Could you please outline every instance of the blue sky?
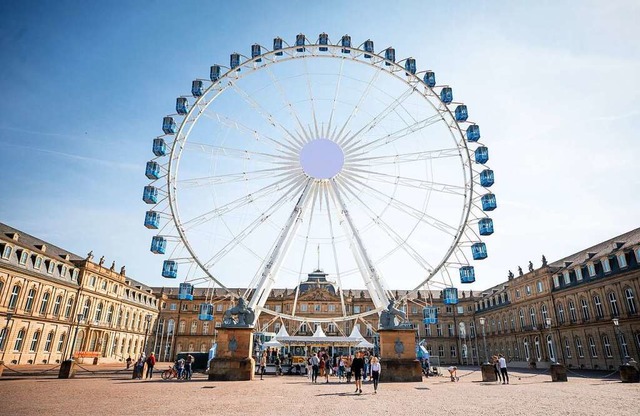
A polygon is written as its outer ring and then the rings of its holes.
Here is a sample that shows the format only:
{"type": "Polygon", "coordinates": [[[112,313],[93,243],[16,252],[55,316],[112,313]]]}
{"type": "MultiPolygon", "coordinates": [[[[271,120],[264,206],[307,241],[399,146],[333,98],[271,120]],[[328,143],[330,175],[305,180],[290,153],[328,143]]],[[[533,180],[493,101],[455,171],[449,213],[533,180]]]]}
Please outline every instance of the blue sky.
{"type": "Polygon", "coordinates": [[[160,277],[162,258],[148,252],[151,234],[141,225],[146,207],[141,200],[145,162],[151,158],[150,141],[159,134],[162,117],[174,111],[175,96],[188,93],[192,79],[206,76],[212,63],[227,63],[230,51],[248,53],[251,43],[269,44],[278,35],[291,42],[300,31],[312,38],[325,31],[334,39],[348,32],[357,44],[371,37],[379,48],[393,44],[399,57],[414,56],[420,69],[432,68],[468,106],[490,149],[499,207],[493,215],[497,232],[487,240],[489,258],[477,266],[478,290],[505,280],[508,271],[531,260],[538,267],[542,253],[551,261],[639,226],[635,213],[640,212],[637,126],[640,116],[640,29],[636,26],[640,5],[633,1],[449,2],[399,1],[267,2],[167,2],[26,1],[0,3],[0,47],[3,57],[0,69],[0,111],[0,163],[2,167],[0,220],[80,255],[90,251],[126,267],[129,275],[152,286],[168,283],[160,277]]]}

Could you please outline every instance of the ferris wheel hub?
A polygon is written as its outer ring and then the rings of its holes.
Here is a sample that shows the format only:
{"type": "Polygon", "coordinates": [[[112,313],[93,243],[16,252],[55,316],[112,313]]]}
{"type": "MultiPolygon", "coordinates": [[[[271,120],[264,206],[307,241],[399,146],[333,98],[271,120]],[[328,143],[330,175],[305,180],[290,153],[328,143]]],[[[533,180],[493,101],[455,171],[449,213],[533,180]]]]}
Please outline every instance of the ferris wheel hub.
{"type": "Polygon", "coordinates": [[[306,175],[315,179],[329,179],[334,177],[341,172],[344,162],[344,153],[342,149],[338,144],[331,140],[320,138],[311,141],[304,145],[300,152],[300,163],[302,168],[306,175]]]}

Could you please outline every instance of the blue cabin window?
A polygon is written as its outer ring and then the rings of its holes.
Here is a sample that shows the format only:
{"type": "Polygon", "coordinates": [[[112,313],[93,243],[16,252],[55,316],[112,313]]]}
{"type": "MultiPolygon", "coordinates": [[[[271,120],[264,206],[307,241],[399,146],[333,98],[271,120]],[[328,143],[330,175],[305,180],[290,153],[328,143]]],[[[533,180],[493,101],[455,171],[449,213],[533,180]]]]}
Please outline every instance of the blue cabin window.
{"type": "Polygon", "coordinates": [[[481,197],[482,209],[485,211],[491,211],[497,208],[497,204],[495,195],[491,193],[484,195],[481,197]]]}
{"type": "Polygon", "coordinates": [[[305,50],[305,48],[304,47],[306,38],[304,34],[298,34],[296,37],[296,47],[297,45],[296,51],[299,52],[304,52],[305,50]]]}
{"type": "Polygon", "coordinates": [[[452,88],[448,87],[444,87],[441,91],[440,96],[442,102],[446,104],[450,104],[453,100],[452,88]]]}
{"type": "Polygon", "coordinates": [[[472,125],[467,128],[466,134],[467,136],[467,140],[470,142],[477,142],[480,138],[480,133],[479,126],[477,125],[472,125]]]}
{"type": "Polygon", "coordinates": [[[163,138],[157,138],[153,140],[153,145],[152,150],[154,155],[157,156],[165,156],[167,148],[166,143],[163,138]]]}
{"type": "Polygon", "coordinates": [[[240,64],[240,55],[237,53],[232,53],[230,56],[230,68],[232,69],[236,69],[240,64]]]}
{"type": "Polygon", "coordinates": [[[369,53],[365,53],[363,57],[369,59],[373,56],[370,54],[374,53],[374,42],[370,40],[368,40],[364,42],[364,51],[369,53]]]}
{"type": "Polygon", "coordinates": [[[283,45],[283,41],[281,38],[277,37],[278,38],[274,38],[273,43],[273,51],[279,51],[274,54],[277,56],[282,56],[283,54],[282,50],[281,52],[283,45]]]}
{"type": "Polygon", "coordinates": [[[341,39],[341,45],[342,47],[341,51],[343,54],[350,53],[350,49],[347,49],[351,47],[351,37],[348,35],[344,35],[341,39]]]}
{"type": "Polygon", "coordinates": [[[148,185],[150,186],[144,186],[143,197],[143,201],[148,204],[156,204],[158,201],[158,190],[156,187],[148,185]]]}
{"type": "Polygon", "coordinates": [[[261,62],[262,60],[261,58],[258,58],[261,54],[261,48],[259,44],[253,44],[251,47],[251,55],[252,59],[253,59],[257,58],[259,59],[256,59],[256,62],[261,62]]]}
{"type": "Polygon", "coordinates": [[[478,224],[479,228],[479,233],[484,236],[493,234],[494,230],[493,226],[493,222],[491,218],[486,217],[481,219],[480,220],[478,224]]]}
{"type": "Polygon", "coordinates": [[[201,303],[199,308],[199,312],[198,319],[202,321],[212,321],[213,319],[213,304],[209,303],[201,303]]]}
{"type": "Polygon", "coordinates": [[[193,300],[193,285],[189,283],[181,283],[179,284],[179,288],[178,299],[181,300],[193,300]]]}
{"type": "Polygon", "coordinates": [[[213,82],[215,82],[219,80],[221,75],[221,67],[217,64],[210,67],[210,80],[213,82]]]}
{"type": "Polygon", "coordinates": [[[176,124],[173,118],[171,117],[163,117],[162,129],[165,134],[175,134],[176,132],[176,124]]]}
{"type": "Polygon", "coordinates": [[[485,243],[475,243],[471,246],[473,259],[475,260],[479,260],[486,259],[487,257],[487,252],[485,243]]]}
{"type": "Polygon", "coordinates": [[[160,175],[160,166],[157,162],[153,161],[148,161],[146,165],[145,174],[147,178],[152,179],[159,179],[160,175]]]}
{"type": "Polygon", "coordinates": [[[407,72],[407,76],[408,74],[408,73],[415,74],[416,72],[416,62],[414,58],[407,58],[407,59],[405,62],[405,69],[407,72]]]}
{"type": "Polygon", "coordinates": [[[178,263],[176,261],[170,260],[165,260],[163,263],[162,276],[166,278],[177,278],[178,267],[178,263]]]}
{"type": "MultiPolygon", "coordinates": [[[[328,35],[325,33],[323,33],[319,35],[319,39],[318,43],[321,45],[328,45],[328,35]]],[[[323,52],[329,51],[327,47],[322,47],[322,46],[318,49],[323,52]]]]}
{"type": "Polygon", "coordinates": [[[488,148],[484,146],[483,146],[476,148],[475,155],[475,162],[479,164],[485,164],[489,159],[488,148]]]}
{"type": "MultiPolygon", "coordinates": [[[[393,48],[387,48],[385,51],[385,59],[388,61],[395,62],[395,49],[393,48]]],[[[387,66],[389,66],[392,64],[389,62],[385,62],[386,67],[387,66]]]]}
{"type": "Polygon", "coordinates": [[[449,287],[451,288],[447,288],[443,289],[443,292],[444,304],[450,305],[454,305],[458,303],[458,292],[457,288],[453,287],[449,287]]]}
{"type": "Polygon", "coordinates": [[[203,82],[200,80],[194,80],[192,83],[192,88],[191,92],[194,97],[199,97],[203,95],[203,82]]]}
{"type": "Polygon", "coordinates": [[[468,110],[466,105],[460,105],[456,107],[455,112],[455,117],[457,121],[466,121],[468,118],[468,110]]]}
{"type": "Polygon", "coordinates": [[[424,74],[423,80],[427,86],[431,87],[432,88],[436,85],[436,81],[435,74],[433,71],[426,71],[425,76],[424,74]]]}
{"type": "Polygon", "coordinates": [[[146,228],[151,229],[158,229],[159,227],[160,220],[160,216],[158,212],[154,211],[147,211],[145,215],[145,217],[144,224],[146,228]]]}
{"type": "Polygon", "coordinates": [[[176,112],[180,115],[186,115],[188,111],[188,102],[186,98],[182,97],[178,97],[176,100],[176,112]]]}
{"type": "Polygon", "coordinates": [[[167,242],[166,238],[165,238],[161,236],[154,236],[152,239],[150,251],[155,254],[165,254],[166,250],[167,242]]]}
{"type": "Polygon", "coordinates": [[[423,308],[423,323],[426,324],[437,324],[438,320],[437,311],[437,307],[428,306],[423,308]]]}
{"type": "Polygon", "coordinates": [[[485,169],[487,170],[483,170],[480,174],[480,180],[481,186],[485,187],[489,187],[493,185],[494,183],[494,172],[489,169],[485,169]]]}
{"type": "Polygon", "coordinates": [[[461,283],[465,284],[469,283],[473,283],[475,280],[475,274],[474,267],[472,266],[462,266],[459,270],[461,283]]]}

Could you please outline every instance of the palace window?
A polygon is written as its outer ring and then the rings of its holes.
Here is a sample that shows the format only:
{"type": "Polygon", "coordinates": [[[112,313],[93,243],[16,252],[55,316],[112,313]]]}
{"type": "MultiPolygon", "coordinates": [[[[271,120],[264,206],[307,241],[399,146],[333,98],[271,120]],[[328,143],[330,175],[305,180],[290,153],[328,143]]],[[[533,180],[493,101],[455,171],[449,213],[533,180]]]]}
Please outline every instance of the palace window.
{"type": "Polygon", "coordinates": [[[34,263],[34,268],[35,270],[39,270],[41,266],[42,262],[42,257],[38,256],[36,256],[34,263]]]}
{"type": "Polygon", "coordinates": [[[21,288],[19,285],[14,285],[10,298],[8,306],[8,309],[11,310],[15,309],[18,299],[18,298],[21,288]]]}
{"type": "Polygon", "coordinates": [[[474,337],[476,336],[475,325],[474,321],[471,321],[469,325],[470,329],[470,333],[472,337],[474,337]]]}
{"type": "Polygon", "coordinates": [[[619,311],[617,303],[617,299],[615,293],[610,291],[609,295],[610,307],[611,311],[611,315],[615,317],[619,316],[619,311]]]}
{"type": "Polygon", "coordinates": [[[568,338],[565,338],[565,345],[566,357],[570,359],[572,356],[570,342],[568,338]]]}
{"type": "Polygon", "coordinates": [[[563,274],[564,279],[564,283],[565,285],[569,285],[570,283],[570,272],[568,271],[564,271],[563,274]]]}
{"type": "Polygon", "coordinates": [[[455,336],[454,331],[454,325],[450,323],[449,325],[448,323],[448,336],[451,337],[455,336]]]}
{"type": "Polygon", "coordinates": [[[50,294],[49,292],[45,292],[43,295],[39,311],[39,314],[44,315],[46,314],[48,308],[48,304],[50,296],[50,294]]]}
{"type": "Polygon", "coordinates": [[[55,263],[53,261],[49,260],[48,263],[47,273],[50,274],[54,273],[53,272],[55,267],[55,263]]]}
{"type": "Polygon", "coordinates": [[[540,346],[540,342],[539,337],[536,336],[534,339],[534,343],[537,361],[541,361],[542,357],[541,349],[540,346]]]}
{"type": "Polygon", "coordinates": [[[612,358],[613,357],[611,347],[610,341],[608,336],[607,335],[603,335],[602,338],[605,356],[608,358],[612,358]]]}
{"type": "Polygon", "coordinates": [[[53,316],[59,316],[60,309],[62,301],[62,296],[60,295],[58,295],[55,300],[53,310],[53,316]]]}
{"type": "Polygon", "coordinates": [[[591,357],[593,358],[597,358],[597,347],[595,342],[592,336],[590,336],[589,335],[588,340],[590,351],[591,357]]]}
{"type": "Polygon", "coordinates": [[[627,267],[627,263],[626,258],[624,253],[621,253],[617,255],[617,259],[619,268],[625,268],[627,267]]]}
{"type": "Polygon", "coordinates": [[[595,266],[594,263],[587,263],[587,269],[590,277],[594,277],[596,274],[595,266]]]}
{"type": "MultiPolygon", "coordinates": [[[[302,303],[300,306],[300,311],[303,312],[307,312],[308,306],[306,303],[302,303]]],[[[358,308],[358,313],[359,311],[359,306],[358,308]]],[[[355,306],[354,309],[355,311],[355,306]]]]}
{"type": "Polygon", "coordinates": [[[36,331],[33,335],[29,350],[30,352],[34,352],[38,350],[37,349],[39,343],[40,335],[40,331],[36,331]]]}
{"type": "Polygon", "coordinates": [[[582,269],[579,267],[578,266],[575,270],[576,279],[577,281],[581,281],[583,280],[582,269]]]}
{"type": "Polygon", "coordinates": [[[630,288],[625,288],[625,293],[627,304],[627,309],[629,313],[634,315],[638,312],[637,311],[633,290],[630,288]]]}
{"type": "Polygon", "coordinates": [[[604,313],[602,304],[599,295],[594,295],[593,300],[595,305],[595,309],[596,317],[600,319],[604,317],[604,313]]]}
{"type": "Polygon", "coordinates": [[[518,289],[515,290],[516,299],[519,299],[521,296],[520,290],[518,289]]]}
{"type": "Polygon", "coordinates": [[[196,321],[193,321],[191,324],[190,333],[193,335],[197,333],[197,329],[198,325],[196,321]]]}
{"type": "Polygon", "coordinates": [[[83,315],[84,319],[88,320],[89,318],[89,312],[91,304],[91,302],[88,298],[85,302],[83,310],[83,315]]]}
{"type": "Polygon", "coordinates": [[[530,354],[528,339],[526,337],[523,341],[524,351],[525,355],[525,359],[528,363],[529,362],[531,357],[530,354]]]}
{"type": "Polygon", "coordinates": [[[520,330],[524,329],[525,325],[524,309],[520,309],[519,312],[520,330]]]}
{"type": "Polygon", "coordinates": [[[14,351],[20,352],[22,350],[23,342],[25,334],[25,329],[21,329],[17,334],[14,346],[14,351]]]}
{"type": "Polygon", "coordinates": [[[527,296],[531,295],[532,291],[531,293],[531,287],[530,285],[526,285],[525,290],[527,296]]]}
{"type": "Polygon", "coordinates": [[[625,335],[622,333],[620,333],[620,341],[621,347],[624,357],[628,357],[630,356],[626,339],[625,335]]]}
{"type": "Polygon", "coordinates": [[[25,312],[31,312],[31,311],[33,307],[33,303],[36,291],[33,287],[32,289],[29,290],[26,301],[24,309],[25,309],[25,312]]]}
{"type": "Polygon", "coordinates": [[[436,325],[437,336],[439,337],[443,336],[443,332],[441,323],[436,325]]]}
{"type": "Polygon", "coordinates": [[[186,326],[186,322],[184,321],[180,321],[179,326],[178,333],[183,334],[185,332],[186,326]]]}
{"type": "Polygon", "coordinates": [[[319,304],[315,304],[314,307],[314,311],[317,312],[321,312],[321,305],[319,304]]]}
{"type": "Polygon", "coordinates": [[[334,304],[329,304],[328,307],[328,311],[331,312],[335,312],[336,310],[336,305],[334,304]]]}
{"type": "Polygon", "coordinates": [[[546,325],[546,321],[548,317],[548,310],[546,306],[546,304],[542,304],[541,309],[542,319],[544,324],[545,323],[546,325]]]}
{"type": "Polygon", "coordinates": [[[601,262],[603,269],[604,273],[610,273],[611,271],[610,260],[607,258],[603,259],[602,258],[601,262]]]}
{"type": "Polygon", "coordinates": [[[44,350],[46,352],[50,352],[51,350],[51,345],[54,337],[54,333],[53,332],[49,332],[45,341],[44,350]]]}
{"type": "Polygon", "coordinates": [[[361,307],[357,305],[356,304],[353,308],[353,313],[357,314],[361,312],[361,307]]]}
{"type": "Polygon", "coordinates": [[[438,348],[438,356],[442,358],[443,356],[444,358],[444,347],[443,345],[439,345],[438,348]]]}
{"type": "Polygon", "coordinates": [[[583,320],[588,321],[590,318],[589,308],[586,299],[582,298],[580,300],[582,310],[582,314],[583,320]]]}
{"type": "Polygon", "coordinates": [[[451,345],[450,348],[450,356],[453,358],[457,357],[457,352],[456,347],[455,345],[451,345]]]}
{"type": "Polygon", "coordinates": [[[534,307],[531,307],[530,310],[531,325],[534,327],[536,326],[536,312],[534,307]]]}
{"type": "Polygon", "coordinates": [[[276,304],[274,308],[275,312],[282,312],[282,305],[278,304],[277,306],[276,304]]]}
{"type": "Polygon", "coordinates": [[[67,271],[68,269],[66,265],[61,265],[60,270],[60,275],[62,278],[66,277],[67,271]]]}
{"type": "Polygon", "coordinates": [[[62,333],[59,339],[57,347],[57,352],[62,352],[63,346],[64,348],[64,344],[66,337],[66,333],[62,333]]]}
{"type": "Polygon", "coordinates": [[[216,306],[216,311],[218,312],[222,312],[223,310],[223,303],[218,303],[216,306]]]}
{"type": "Polygon", "coordinates": [[[582,343],[580,337],[575,337],[577,353],[579,358],[584,358],[584,352],[582,343]]]}
{"type": "Polygon", "coordinates": [[[432,333],[431,324],[425,324],[425,332],[427,337],[433,336],[432,335],[432,333]]]}
{"type": "Polygon", "coordinates": [[[20,255],[19,262],[20,265],[25,265],[27,261],[28,257],[28,253],[26,251],[22,250],[20,255]]]}
{"type": "Polygon", "coordinates": [[[73,298],[69,298],[65,307],[64,317],[67,319],[70,317],[74,300],[73,298]]]}
{"type": "Polygon", "coordinates": [[[171,335],[172,334],[173,334],[175,327],[175,322],[173,319],[169,319],[171,320],[168,320],[167,329],[167,334],[171,335]]]}
{"type": "Polygon", "coordinates": [[[573,301],[571,300],[569,300],[569,306],[570,318],[571,322],[576,322],[577,320],[577,315],[575,305],[573,301]]]}
{"type": "Polygon", "coordinates": [[[558,301],[557,306],[558,318],[559,324],[560,324],[564,323],[565,319],[564,308],[562,303],[558,301]]]}
{"type": "Polygon", "coordinates": [[[4,259],[8,259],[10,257],[13,250],[12,246],[8,245],[7,244],[4,248],[2,255],[2,256],[4,259]]]}
{"type": "Polygon", "coordinates": [[[539,293],[543,292],[543,285],[541,281],[537,281],[536,285],[537,287],[537,292],[539,293]]]}
{"type": "Polygon", "coordinates": [[[114,309],[113,305],[110,305],[108,309],[107,315],[106,318],[107,323],[111,324],[113,316],[114,309]]]}

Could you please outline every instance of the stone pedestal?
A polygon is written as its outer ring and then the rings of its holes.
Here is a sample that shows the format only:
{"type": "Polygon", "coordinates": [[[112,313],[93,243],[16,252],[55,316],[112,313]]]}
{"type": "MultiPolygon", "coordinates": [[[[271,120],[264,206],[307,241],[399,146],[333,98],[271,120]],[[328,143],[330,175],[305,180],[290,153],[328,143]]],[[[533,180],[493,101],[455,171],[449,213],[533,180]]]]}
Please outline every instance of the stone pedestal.
{"type": "Polygon", "coordinates": [[[550,372],[552,380],[552,382],[567,382],[567,371],[565,366],[561,364],[555,363],[550,366],[550,372]]]}
{"type": "Polygon", "coordinates": [[[637,368],[632,365],[622,365],[619,367],[621,382],[624,383],[636,383],[640,382],[640,373],[637,368]]]}
{"type": "Polygon", "coordinates": [[[482,380],[484,382],[494,382],[498,381],[497,376],[495,372],[495,365],[493,364],[482,364],[481,366],[482,380]]]}
{"type": "Polygon", "coordinates": [[[255,361],[251,356],[253,344],[253,328],[218,328],[216,357],[209,362],[208,381],[248,381],[253,379],[255,371],[255,361]]]}
{"type": "Polygon", "coordinates": [[[379,330],[380,346],[381,382],[418,382],[422,381],[422,369],[419,360],[416,359],[415,350],[416,346],[414,329],[409,328],[407,329],[391,329],[379,330]]]}
{"type": "Polygon", "coordinates": [[[58,378],[63,379],[73,378],[75,377],[76,369],[76,364],[74,360],[66,360],[61,363],[58,378]]]}

